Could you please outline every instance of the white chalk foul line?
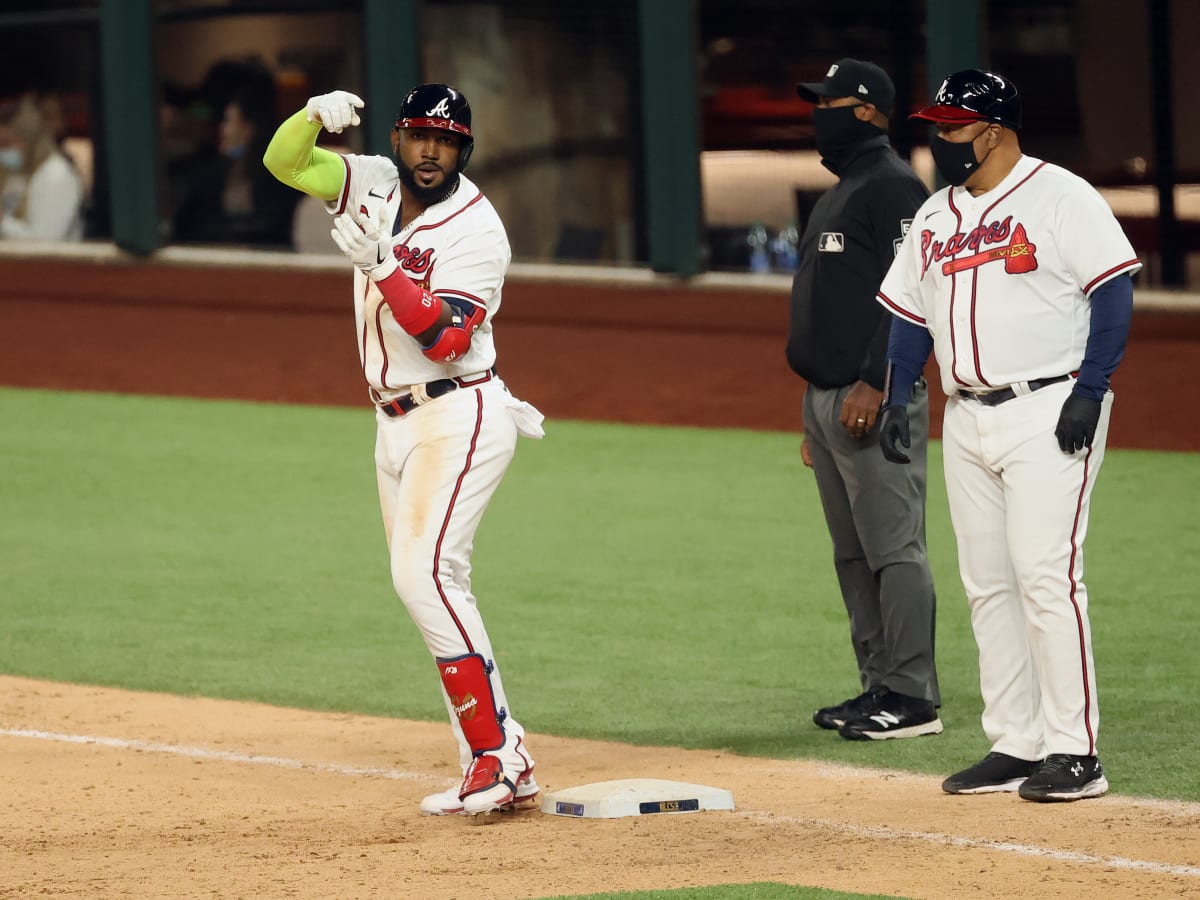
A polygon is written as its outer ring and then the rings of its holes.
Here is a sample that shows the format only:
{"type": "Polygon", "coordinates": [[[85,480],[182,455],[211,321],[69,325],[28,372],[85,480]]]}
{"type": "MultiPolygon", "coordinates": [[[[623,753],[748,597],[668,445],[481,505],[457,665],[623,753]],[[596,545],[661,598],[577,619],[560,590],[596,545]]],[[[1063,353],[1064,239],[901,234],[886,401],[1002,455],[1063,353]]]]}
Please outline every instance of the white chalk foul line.
{"type": "MultiPolygon", "coordinates": [[[[865,826],[830,820],[782,816],[763,811],[745,810],[734,814],[748,820],[769,823],[779,823],[842,833],[852,836],[889,840],[914,840],[945,846],[980,849],[1065,862],[1176,876],[1200,877],[1200,867],[1167,864],[1112,856],[1102,857],[1083,853],[929,832],[910,831],[879,826],[865,826]]],[[[420,773],[377,767],[364,767],[306,762],[289,758],[257,755],[127,739],[65,734],[29,729],[0,728],[0,735],[176,755],[190,758],[272,766],[295,770],[402,780],[447,782],[445,778],[420,773]]]]}
{"type": "Polygon", "coordinates": [[[913,840],[947,846],[987,850],[1065,862],[1177,876],[1200,877],[1200,867],[1160,863],[1113,856],[1098,856],[1076,852],[929,832],[910,831],[879,826],[865,826],[830,820],[782,816],[756,811],[740,811],[739,815],[750,820],[775,823],[784,823],[803,827],[838,832],[852,836],[892,840],[913,840]]]}
{"type": "Polygon", "coordinates": [[[77,744],[88,744],[114,748],[176,755],[196,759],[263,765],[296,770],[322,772],[342,775],[375,777],[397,780],[449,782],[447,778],[421,773],[374,767],[362,767],[308,762],[288,758],[237,753],[196,747],[94,736],[64,734],[37,730],[0,728],[0,736],[20,737],[77,744]]]}

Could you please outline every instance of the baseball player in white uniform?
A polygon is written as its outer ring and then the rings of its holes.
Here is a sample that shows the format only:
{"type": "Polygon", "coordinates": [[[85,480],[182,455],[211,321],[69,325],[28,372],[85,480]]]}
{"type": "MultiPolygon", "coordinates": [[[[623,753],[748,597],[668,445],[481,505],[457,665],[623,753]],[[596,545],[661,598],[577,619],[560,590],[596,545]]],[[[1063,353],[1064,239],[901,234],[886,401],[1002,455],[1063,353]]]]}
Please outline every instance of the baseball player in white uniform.
{"type": "Polygon", "coordinates": [[[880,440],[886,458],[904,464],[909,443],[905,400],[933,349],[948,398],[943,429],[945,478],[963,582],[978,646],[984,729],[992,749],[982,761],[945,779],[943,790],[958,794],[1019,790],[1020,797],[1036,801],[1072,800],[1102,795],[1109,787],[1097,754],[1099,712],[1083,561],[1091,495],[1102,463],[1112,401],[1109,380],[1123,354],[1132,308],[1132,277],[1142,265],[1108,206],[1089,184],[1061,167],[1021,154],[1017,132],[1021,125],[1021,97],[1008,79],[972,68],[946,77],[931,106],[915,115],[937,125],[930,145],[936,165],[950,186],[937,192],[920,208],[877,297],[894,316],[880,440]]]}
{"type": "Polygon", "coordinates": [[[317,96],[278,128],[263,161],[279,180],[323,200],[333,217],[332,238],[354,265],[355,335],[377,422],[375,465],[394,586],[435,659],[463,770],[462,784],[423,799],[420,809],[425,815],[484,814],[535,804],[538,789],[522,726],[513,715],[471,584],[471,555],[475,531],[513,456],[518,434],[541,438],[541,414],[513,397],[496,374],[493,326],[511,253],[502,221],[478,187],[462,174],[473,149],[470,107],[461,93],[442,83],[416,86],[404,100],[391,137],[394,157],[335,154],[314,146],[321,127],[336,134],[357,123],[364,101],[345,90],[317,96]]]}

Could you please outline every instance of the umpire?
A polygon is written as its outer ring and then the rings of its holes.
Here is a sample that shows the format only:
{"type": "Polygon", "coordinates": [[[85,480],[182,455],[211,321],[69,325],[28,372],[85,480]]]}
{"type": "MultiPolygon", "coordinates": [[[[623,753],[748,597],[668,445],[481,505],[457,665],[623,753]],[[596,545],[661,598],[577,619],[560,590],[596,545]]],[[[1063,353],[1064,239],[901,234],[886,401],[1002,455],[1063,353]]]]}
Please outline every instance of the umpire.
{"type": "Polygon", "coordinates": [[[803,461],[813,469],[833,546],[834,563],[847,613],[862,686],[861,695],[815,712],[813,722],[853,740],[902,738],[941,733],[940,700],[934,660],[935,592],[925,546],[926,451],[928,436],[928,397],[925,382],[919,381],[909,402],[912,465],[889,465],[878,448],[876,421],[883,396],[890,321],[874,298],[917,209],[929,195],[925,185],[891,147],[886,129],[896,93],[890,77],[877,64],[846,58],[831,66],[823,82],[797,85],[799,96],[817,105],[812,114],[816,145],[825,165],[840,181],[819,198],[804,229],[792,291],[787,359],[791,368],[809,383],[803,400],[803,461]]]}

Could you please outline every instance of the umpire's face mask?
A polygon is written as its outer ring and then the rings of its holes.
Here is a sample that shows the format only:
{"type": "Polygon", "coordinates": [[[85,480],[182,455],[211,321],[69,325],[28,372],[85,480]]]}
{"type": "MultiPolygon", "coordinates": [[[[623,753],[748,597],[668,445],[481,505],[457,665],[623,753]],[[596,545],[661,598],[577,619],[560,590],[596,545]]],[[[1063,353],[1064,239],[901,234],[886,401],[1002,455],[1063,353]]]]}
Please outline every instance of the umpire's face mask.
{"type": "Polygon", "coordinates": [[[815,145],[826,164],[835,174],[843,167],[847,158],[862,142],[880,135],[882,131],[869,121],[864,122],[855,115],[855,109],[865,104],[857,104],[853,106],[827,107],[816,107],[812,114],[814,130],[815,145]]]}

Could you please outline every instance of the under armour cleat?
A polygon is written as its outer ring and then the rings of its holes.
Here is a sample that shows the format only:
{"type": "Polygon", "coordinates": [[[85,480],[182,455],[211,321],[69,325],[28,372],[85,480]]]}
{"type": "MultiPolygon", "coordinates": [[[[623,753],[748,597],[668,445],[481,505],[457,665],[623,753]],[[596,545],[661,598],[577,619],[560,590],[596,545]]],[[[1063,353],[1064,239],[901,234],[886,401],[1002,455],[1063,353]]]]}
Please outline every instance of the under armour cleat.
{"type": "Polygon", "coordinates": [[[1019,787],[1019,796],[1024,799],[1040,802],[1071,801],[1103,795],[1109,790],[1109,784],[1097,757],[1065,754],[1050,754],[1037,770],[1032,773],[1019,787]]]}
{"type": "Polygon", "coordinates": [[[983,760],[946,778],[942,785],[943,792],[954,794],[979,794],[1017,791],[1030,775],[1041,766],[1041,760],[1029,761],[1003,753],[992,751],[983,760]]]}

